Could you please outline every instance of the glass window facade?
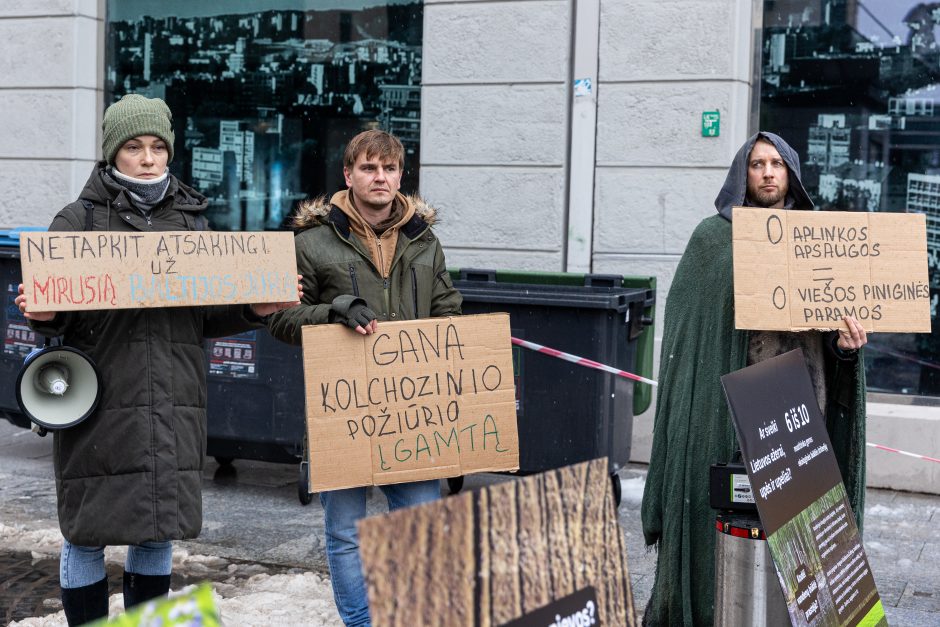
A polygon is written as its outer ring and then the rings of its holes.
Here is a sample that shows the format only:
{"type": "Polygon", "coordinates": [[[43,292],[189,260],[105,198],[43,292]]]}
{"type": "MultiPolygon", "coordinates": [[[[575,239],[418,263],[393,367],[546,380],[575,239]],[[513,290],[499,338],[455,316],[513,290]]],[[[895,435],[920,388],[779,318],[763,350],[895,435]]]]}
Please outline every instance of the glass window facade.
{"type": "Polygon", "coordinates": [[[397,135],[407,148],[402,192],[417,191],[418,181],[423,4],[419,2],[344,0],[229,0],[222,2],[107,0],[106,92],[108,104],[130,92],[164,99],[174,113],[175,157],[170,170],[210,198],[209,221],[216,230],[257,230],[282,228],[298,200],[328,194],[345,187],[342,170],[342,152],[349,139],[362,129],[383,128],[397,135]]]}
{"type": "Polygon", "coordinates": [[[916,212],[926,214],[933,332],[929,334],[878,334],[870,336],[865,358],[869,391],[940,397],[940,336],[937,324],[937,308],[940,284],[940,106],[936,106],[940,97],[940,3],[896,0],[765,0],[760,91],[760,129],[778,132],[801,154],[803,182],[821,210],[916,212]]]}

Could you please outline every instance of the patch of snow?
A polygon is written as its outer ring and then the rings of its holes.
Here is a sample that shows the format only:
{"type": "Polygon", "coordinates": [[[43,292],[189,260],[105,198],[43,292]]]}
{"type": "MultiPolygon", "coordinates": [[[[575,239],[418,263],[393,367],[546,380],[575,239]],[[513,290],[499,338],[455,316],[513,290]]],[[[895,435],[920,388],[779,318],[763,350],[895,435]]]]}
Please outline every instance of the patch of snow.
{"type": "MultiPolygon", "coordinates": [[[[308,572],[293,574],[256,574],[245,578],[237,577],[251,571],[256,565],[230,565],[229,569],[234,575],[223,582],[212,583],[214,598],[224,624],[251,627],[267,627],[271,625],[282,625],[318,627],[343,627],[333,602],[331,582],[316,574],[308,572]]],[[[8,627],[62,627],[67,624],[62,610],[43,617],[34,617],[11,623],[8,627]]],[[[109,600],[109,615],[113,617],[124,611],[122,594],[112,594],[109,600]]],[[[178,591],[170,591],[171,597],[190,592],[192,585],[178,591]]],[[[217,559],[203,556],[189,556],[194,558],[217,559]]]]}
{"type": "Polygon", "coordinates": [[[923,508],[909,504],[889,506],[878,504],[866,508],[866,516],[874,516],[892,518],[921,518],[923,515],[923,508]]]}
{"type": "Polygon", "coordinates": [[[645,482],[645,477],[634,477],[627,479],[621,479],[622,503],[634,505],[641,505],[645,482]]]}
{"type": "Polygon", "coordinates": [[[23,524],[6,525],[0,522],[0,542],[5,548],[22,551],[27,551],[45,556],[50,555],[56,555],[61,552],[62,536],[58,528],[37,529],[23,524]]]}
{"type": "Polygon", "coordinates": [[[882,553],[889,552],[891,549],[885,545],[879,542],[875,541],[870,541],[866,540],[864,543],[864,547],[867,553],[882,553]]]}
{"type": "Polygon", "coordinates": [[[307,572],[301,574],[283,575],[256,575],[235,585],[225,583],[215,584],[214,589],[219,596],[218,605],[224,623],[249,627],[255,626],[264,627],[274,624],[322,627],[343,627],[333,601],[331,585],[329,581],[313,573],[307,572]]]}
{"type": "MultiPolygon", "coordinates": [[[[195,576],[227,574],[225,581],[212,583],[216,602],[225,624],[250,627],[255,626],[283,625],[321,627],[342,627],[333,599],[331,584],[327,578],[311,572],[293,572],[271,575],[266,565],[254,563],[233,563],[217,556],[195,555],[174,544],[173,555],[173,571],[195,576]]],[[[32,529],[25,525],[7,525],[0,523],[0,542],[6,548],[31,552],[34,558],[56,558],[61,550],[62,536],[58,529],[32,529]]],[[[60,611],[41,617],[33,617],[11,623],[8,627],[66,627],[64,612],[60,611]]],[[[105,553],[105,561],[123,564],[126,557],[126,546],[108,546],[105,553]]],[[[123,594],[112,594],[109,600],[110,616],[115,616],[123,612],[123,594]]],[[[189,586],[182,591],[171,591],[171,596],[188,591],[189,586]]]]}

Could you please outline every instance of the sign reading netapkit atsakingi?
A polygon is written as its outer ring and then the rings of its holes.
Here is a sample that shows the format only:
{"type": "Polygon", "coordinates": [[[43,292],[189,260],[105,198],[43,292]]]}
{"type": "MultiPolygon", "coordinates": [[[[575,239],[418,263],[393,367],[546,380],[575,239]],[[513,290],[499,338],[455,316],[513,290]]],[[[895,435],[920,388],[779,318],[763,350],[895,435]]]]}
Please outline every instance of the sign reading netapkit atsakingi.
{"type": "Polygon", "coordinates": [[[921,214],[805,211],[735,207],[732,220],[735,303],[735,325],[737,329],[780,330],[843,329],[842,316],[853,316],[870,332],[931,332],[925,216],[921,214]]]}
{"type": "Polygon", "coordinates": [[[375,334],[362,336],[341,325],[315,325],[303,327],[303,352],[311,491],[317,491],[458,476],[477,472],[518,470],[519,456],[509,321],[508,313],[380,323],[375,334]]]}
{"type": "Polygon", "coordinates": [[[32,312],[239,304],[270,302],[290,302],[298,300],[293,234],[285,232],[168,232],[75,232],[21,233],[20,258],[28,311],[32,312]]]}

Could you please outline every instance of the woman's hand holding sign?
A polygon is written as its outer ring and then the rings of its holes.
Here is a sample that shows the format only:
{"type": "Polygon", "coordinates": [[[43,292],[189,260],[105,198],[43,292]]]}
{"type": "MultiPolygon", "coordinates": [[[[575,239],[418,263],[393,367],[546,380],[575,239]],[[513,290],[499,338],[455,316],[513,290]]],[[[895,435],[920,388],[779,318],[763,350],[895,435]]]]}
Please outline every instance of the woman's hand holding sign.
{"type": "Polygon", "coordinates": [[[303,275],[297,275],[297,288],[298,296],[296,301],[290,302],[256,303],[251,305],[252,311],[258,316],[263,318],[279,311],[299,305],[303,295],[302,281],[303,275]]]}
{"type": "Polygon", "coordinates": [[[47,322],[52,320],[56,314],[55,312],[37,312],[31,313],[27,312],[26,297],[23,284],[22,283],[18,285],[18,294],[15,300],[15,304],[26,319],[33,320],[39,322],[47,322]]]}

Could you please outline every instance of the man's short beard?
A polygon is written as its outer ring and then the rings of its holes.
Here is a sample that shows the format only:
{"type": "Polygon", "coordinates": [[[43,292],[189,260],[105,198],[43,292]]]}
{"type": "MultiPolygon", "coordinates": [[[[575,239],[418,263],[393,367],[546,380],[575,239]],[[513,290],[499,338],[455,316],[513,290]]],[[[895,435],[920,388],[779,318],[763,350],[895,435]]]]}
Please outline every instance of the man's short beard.
{"type": "Polygon", "coordinates": [[[785,190],[779,190],[775,193],[763,192],[758,189],[756,190],[748,190],[748,199],[756,206],[766,208],[774,205],[786,197],[787,191],[785,190]]]}

